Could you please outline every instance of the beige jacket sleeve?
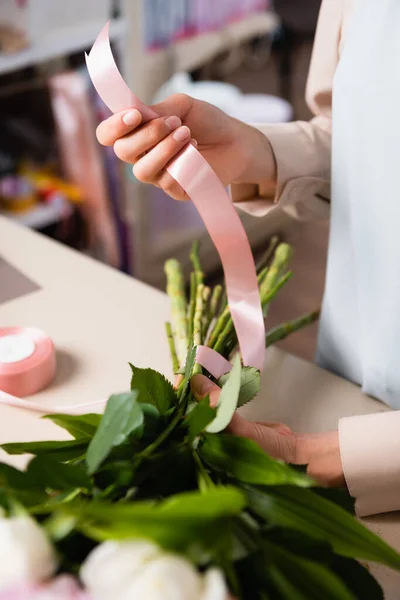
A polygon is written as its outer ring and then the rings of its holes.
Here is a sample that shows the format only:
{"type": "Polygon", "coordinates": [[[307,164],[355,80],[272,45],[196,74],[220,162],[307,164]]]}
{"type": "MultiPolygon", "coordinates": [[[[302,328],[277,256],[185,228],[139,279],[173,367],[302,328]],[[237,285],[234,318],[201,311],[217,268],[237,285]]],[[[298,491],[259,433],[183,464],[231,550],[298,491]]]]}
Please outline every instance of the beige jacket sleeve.
{"type": "Polygon", "coordinates": [[[307,102],[315,117],[309,122],[298,121],[289,123],[256,125],[256,127],[266,135],[271,144],[277,164],[277,181],[275,186],[268,180],[259,184],[238,184],[231,187],[232,200],[243,210],[256,216],[264,216],[278,207],[298,218],[325,217],[329,214],[329,206],[326,201],[330,198],[332,86],[334,74],[338,63],[343,17],[342,3],[337,0],[324,0],[320,13],[307,85],[307,102]]]}
{"type": "Polygon", "coordinates": [[[375,414],[342,418],[339,422],[339,438],[340,450],[344,474],[350,494],[356,501],[355,507],[358,516],[364,516],[400,510],[400,410],[375,414]]]}
{"type": "MultiPolygon", "coordinates": [[[[269,139],[275,155],[277,166],[277,181],[275,186],[269,180],[259,184],[233,185],[231,191],[233,200],[245,211],[258,216],[264,216],[279,207],[298,218],[326,217],[328,204],[320,199],[330,199],[332,85],[342,46],[346,36],[346,28],[354,0],[323,0],[315,41],[307,88],[307,103],[316,116],[309,122],[294,122],[285,124],[257,126],[269,139]]],[[[400,410],[376,414],[344,418],[339,421],[339,441],[343,469],[350,494],[355,498],[357,515],[362,516],[400,510],[400,410]]]]}

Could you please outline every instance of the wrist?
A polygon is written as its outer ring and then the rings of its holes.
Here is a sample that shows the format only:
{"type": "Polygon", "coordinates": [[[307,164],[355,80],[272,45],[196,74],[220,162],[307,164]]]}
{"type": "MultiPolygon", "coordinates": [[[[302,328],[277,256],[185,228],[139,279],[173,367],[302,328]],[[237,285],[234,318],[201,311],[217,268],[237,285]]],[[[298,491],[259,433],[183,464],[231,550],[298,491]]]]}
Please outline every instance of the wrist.
{"type": "Polygon", "coordinates": [[[238,133],[236,137],[238,144],[239,157],[241,155],[241,164],[242,166],[235,183],[250,183],[255,184],[264,183],[268,181],[275,187],[277,171],[275,156],[271,145],[267,137],[256,128],[238,121],[238,133]]]}
{"type": "Polygon", "coordinates": [[[345,480],[340,452],[338,431],[319,434],[296,435],[296,462],[299,464],[308,464],[307,473],[321,485],[333,487],[341,487],[345,486],[345,480]]]}

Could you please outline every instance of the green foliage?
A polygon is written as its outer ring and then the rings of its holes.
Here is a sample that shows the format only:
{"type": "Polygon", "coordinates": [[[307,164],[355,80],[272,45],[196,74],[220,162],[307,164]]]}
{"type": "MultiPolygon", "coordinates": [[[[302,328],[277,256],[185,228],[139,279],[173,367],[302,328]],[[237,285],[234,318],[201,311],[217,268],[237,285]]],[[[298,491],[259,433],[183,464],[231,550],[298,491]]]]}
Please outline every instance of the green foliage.
{"type": "Polygon", "coordinates": [[[222,431],[228,426],[236,410],[239,396],[241,381],[241,365],[239,355],[236,355],[231,372],[229,374],[227,380],[222,389],[219,397],[219,401],[217,409],[217,414],[214,420],[206,428],[209,433],[216,433],[222,431]]]}
{"type": "Polygon", "coordinates": [[[206,428],[215,418],[217,413],[217,409],[210,406],[210,399],[208,395],[198,403],[189,414],[186,419],[185,424],[189,430],[189,436],[192,440],[202,433],[206,428]]]}
{"type": "Polygon", "coordinates": [[[174,389],[170,382],[161,374],[151,369],[140,369],[130,364],[132,372],[131,386],[131,390],[138,392],[138,398],[139,402],[152,405],[156,407],[160,414],[166,414],[172,407],[176,406],[178,400],[174,389]]]}
{"type": "Polygon", "coordinates": [[[200,454],[206,463],[212,468],[228,475],[241,482],[259,485],[268,485],[272,486],[291,485],[302,487],[308,487],[313,485],[313,480],[282,462],[271,458],[254,442],[248,439],[226,434],[213,435],[207,434],[200,444],[199,449],[200,454]]]}
{"type": "MultiPolygon", "coordinates": [[[[260,371],[252,367],[244,367],[241,371],[241,378],[239,396],[237,406],[238,408],[246,404],[256,397],[260,390],[261,380],[260,371]]],[[[221,387],[228,381],[229,373],[221,377],[218,381],[218,385],[221,387]]]]}
{"type": "Polygon", "coordinates": [[[42,417],[45,419],[51,420],[53,423],[69,432],[75,439],[85,438],[86,437],[90,438],[94,436],[101,420],[101,415],[97,414],[90,414],[79,416],[63,415],[58,414],[54,415],[49,415],[42,417]]]}
{"type": "MultiPolygon", "coordinates": [[[[241,366],[239,355],[234,359],[232,371],[217,382],[222,388],[217,408],[212,408],[208,397],[195,404],[190,389],[190,380],[199,367],[196,363],[196,346],[187,347],[187,317],[191,307],[185,304],[182,269],[176,262],[169,262],[169,293],[174,297],[170,346],[187,357],[177,391],[159,372],[132,367],[131,392],[109,398],[104,415],[52,415],[45,417],[72,435],[71,440],[5,444],[1,447],[10,454],[34,455],[24,472],[0,463],[0,505],[7,510],[19,505],[35,514],[56,545],[63,572],[74,572],[99,541],[144,538],[185,555],[202,568],[214,566],[222,569],[234,595],[243,600],[383,600],[382,590],[370,574],[358,561],[372,561],[400,570],[400,556],[353,517],[351,502],[345,492],[317,488],[301,467],[292,467],[270,457],[255,442],[224,433],[237,407],[251,401],[260,391],[260,373],[255,369],[241,366]]],[[[262,271],[259,280],[269,303],[285,273],[291,252],[287,245],[280,245],[274,259],[262,271]]],[[[211,336],[230,320],[229,310],[219,291],[208,308],[214,324],[210,325],[211,336]]],[[[312,321],[309,316],[279,328],[280,337],[312,321]]],[[[229,331],[223,345],[225,358],[229,358],[236,345],[236,333],[229,331]]],[[[196,246],[193,257],[195,269],[192,279],[203,278],[196,246]]]]}
{"type": "Polygon", "coordinates": [[[93,474],[114,447],[119,446],[126,442],[129,436],[140,430],[143,424],[143,411],[137,399],[139,394],[136,390],[130,393],[115,395],[110,397],[105,410],[104,415],[96,432],[89,445],[86,457],[86,461],[89,474],[93,474]]]}

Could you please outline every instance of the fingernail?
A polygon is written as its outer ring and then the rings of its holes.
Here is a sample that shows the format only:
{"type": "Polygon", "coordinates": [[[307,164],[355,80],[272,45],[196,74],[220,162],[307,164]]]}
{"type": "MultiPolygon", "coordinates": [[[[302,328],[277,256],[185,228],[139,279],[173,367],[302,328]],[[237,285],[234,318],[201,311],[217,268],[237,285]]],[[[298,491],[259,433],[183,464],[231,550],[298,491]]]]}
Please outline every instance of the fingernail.
{"type": "Polygon", "coordinates": [[[166,119],[165,122],[169,129],[172,131],[178,128],[181,124],[181,120],[179,117],[175,116],[171,116],[166,119]]]}
{"type": "Polygon", "coordinates": [[[125,125],[129,126],[133,126],[138,124],[141,120],[141,116],[140,112],[136,110],[133,110],[128,112],[122,116],[122,119],[125,125]]]}
{"type": "Polygon", "coordinates": [[[191,144],[196,148],[198,145],[198,143],[196,139],[192,138],[191,140],[191,144]]]}
{"type": "Polygon", "coordinates": [[[190,137],[190,131],[188,127],[184,126],[183,126],[178,129],[177,129],[173,135],[173,137],[176,141],[180,142],[184,142],[184,141],[189,139],[190,137]]]}

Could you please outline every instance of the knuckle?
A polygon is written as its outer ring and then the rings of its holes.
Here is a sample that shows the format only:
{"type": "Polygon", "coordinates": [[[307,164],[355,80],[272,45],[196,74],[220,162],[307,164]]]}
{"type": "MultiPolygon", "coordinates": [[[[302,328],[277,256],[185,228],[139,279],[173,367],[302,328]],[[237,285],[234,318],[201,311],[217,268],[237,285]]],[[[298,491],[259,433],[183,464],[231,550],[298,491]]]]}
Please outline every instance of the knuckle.
{"type": "Polygon", "coordinates": [[[193,101],[192,97],[184,93],[177,93],[172,95],[171,100],[174,104],[179,105],[183,110],[185,112],[189,109],[193,101]]]}
{"type": "Polygon", "coordinates": [[[140,181],[144,183],[151,183],[152,181],[152,177],[149,168],[144,165],[140,164],[140,161],[133,166],[133,173],[136,178],[140,181]]]}
{"type": "Polygon", "coordinates": [[[156,144],[166,136],[168,132],[168,128],[163,118],[153,120],[149,126],[148,138],[150,145],[156,144]]]}

